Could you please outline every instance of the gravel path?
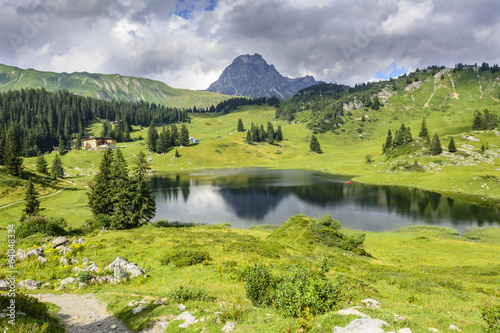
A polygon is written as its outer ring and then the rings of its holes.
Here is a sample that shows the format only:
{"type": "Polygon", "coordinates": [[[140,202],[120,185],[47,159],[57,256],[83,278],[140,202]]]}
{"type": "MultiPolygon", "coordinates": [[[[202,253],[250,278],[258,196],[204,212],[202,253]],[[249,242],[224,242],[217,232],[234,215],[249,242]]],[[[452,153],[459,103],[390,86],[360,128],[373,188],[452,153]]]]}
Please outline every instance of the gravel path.
{"type": "Polygon", "coordinates": [[[131,333],[131,331],[117,319],[106,311],[106,305],[103,303],[99,303],[94,294],[81,295],[69,294],[56,295],[50,294],[39,294],[34,296],[41,301],[53,303],[60,307],[61,309],[57,316],[64,323],[65,331],[69,333],[131,333]]]}

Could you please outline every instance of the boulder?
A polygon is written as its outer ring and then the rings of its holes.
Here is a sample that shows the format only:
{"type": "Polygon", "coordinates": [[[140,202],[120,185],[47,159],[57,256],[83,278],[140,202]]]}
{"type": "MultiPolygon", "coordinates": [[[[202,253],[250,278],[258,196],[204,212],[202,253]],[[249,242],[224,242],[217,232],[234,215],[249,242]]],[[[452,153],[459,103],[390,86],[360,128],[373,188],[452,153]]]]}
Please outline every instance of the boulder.
{"type": "Polygon", "coordinates": [[[449,328],[448,329],[452,331],[461,331],[457,326],[453,325],[449,325],[449,328]]]}
{"type": "Polygon", "coordinates": [[[38,257],[43,255],[44,251],[42,247],[37,247],[39,248],[33,249],[27,252],[27,256],[34,256],[38,257]]]}
{"type": "Polygon", "coordinates": [[[70,247],[66,246],[61,246],[59,250],[59,253],[62,255],[64,255],[72,251],[72,249],[70,247]]]}
{"type": "Polygon", "coordinates": [[[63,258],[60,259],[60,266],[67,266],[69,264],[68,259],[63,257],[63,258]]]}
{"type": "Polygon", "coordinates": [[[408,328],[405,328],[398,330],[397,333],[412,333],[412,331],[408,328]]]}
{"type": "Polygon", "coordinates": [[[130,279],[136,277],[145,273],[144,269],[140,267],[136,264],[134,263],[130,263],[127,259],[119,257],[117,257],[111,264],[105,267],[105,271],[113,271],[117,267],[121,268],[130,275],[130,279]]]}
{"type": "Polygon", "coordinates": [[[351,315],[355,315],[364,318],[370,319],[371,318],[367,315],[353,308],[348,308],[350,309],[340,310],[337,313],[340,315],[346,315],[344,316],[351,315]]]}
{"type": "Polygon", "coordinates": [[[384,331],[381,327],[390,325],[388,323],[379,319],[356,319],[349,324],[344,328],[337,326],[334,328],[333,333],[384,333],[384,331]]]}
{"type": "Polygon", "coordinates": [[[132,301],[131,301],[126,305],[129,307],[133,307],[137,305],[138,305],[138,301],[134,300],[132,301]]]}
{"type": "Polygon", "coordinates": [[[86,244],[85,240],[82,238],[74,238],[72,242],[72,244],[86,244]]]}
{"type": "Polygon", "coordinates": [[[139,300],[139,304],[144,304],[142,305],[147,304],[150,302],[148,300],[144,299],[143,298],[140,302],[139,300]]]}
{"type": "Polygon", "coordinates": [[[196,319],[195,318],[189,311],[185,311],[176,317],[175,320],[184,320],[184,323],[178,326],[181,328],[186,328],[190,325],[194,323],[196,319]]]}
{"type": "Polygon", "coordinates": [[[163,305],[164,303],[164,301],[159,299],[160,300],[155,300],[153,303],[153,304],[158,305],[163,305]]]}
{"type": "Polygon", "coordinates": [[[29,290],[34,290],[38,288],[42,283],[43,282],[36,282],[36,281],[32,279],[28,279],[26,280],[20,281],[18,284],[18,288],[25,288],[29,290]]]}
{"type": "Polygon", "coordinates": [[[65,246],[69,244],[69,240],[65,237],[58,237],[52,241],[52,244],[54,248],[56,248],[60,246],[65,246]]]}
{"type": "Polygon", "coordinates": [[[178,304],[177,307],[178,307],[180,311],[186,311],[186,306],[183,304],[178,304]]]}
{"type": "Polygon", "coordinates": [[[231,321],[228,321],[221,330],[223,332],[232,332],[234,330],[236,323],[231,321]]]}
{"type": "Polygon", "coordinates": [[[47,259],[41,256],[38,256],[37,259],[39,261],[43,264],[48,261],[47,259]]]}
{"type": "Polygon", "coordinates": [[[133,308],[132,311],[133,314],[137,314],[139,313],[147,307],[139,306],[139,307],[133,308]]]}
{"type": "Polygon", "coordinates": [[[46,282],[48,283],[44,283],[42,286],[42,288],[53,289],[54,287],[54,285],[50,283],[46,282]]]}
{"type": "Polygon", "coordinates": [[[26,252],[21,249],[18,249],[17,253],[16,251],[16,258],[20,260],[20,261],[24,261],[27,257],[27,256],[26,252]]]}
{"type": "Polygon", "coordinates": [[[86,270],[89,272],[93,272],[97,273],[99,271],[99,267],[94,263],[92,262],[87,268],[86,266],[86,270]]]}
{"type": "Polygon", "coordinates": [[[1,280],[0,281],[0,290],[7,290],[9,289],[9,285],[10,285],[8,281],[9,280],[3,279],[1,280]]]}
{"type": "Polygon", "coordinates": [[[429,328],[428,330],[432,332],[438,332],[440,331],[434,328],[429,328]]]}
{"type": "Polygon", "coordinates": [[[360,301],[367,306],[367,307],[376,309],[380,309],[381,303],[373,299],[367,299],[360,301]]]}
{"type": "Polygon", "coordinates": [[[64,286],[69,284],[73,284],[77,282],[77,280],[75,278],[69,277],[67,278],[66,278],[60,281],[60,286],[64,286]]]}
{"type": "Polygon", "coordinates": [[[114,270],[114,277],[120,281],[125,278],[126,279],[128,279],[128,277],[127,273],[123,269],[119,267],[115,267],[114,270]]]}

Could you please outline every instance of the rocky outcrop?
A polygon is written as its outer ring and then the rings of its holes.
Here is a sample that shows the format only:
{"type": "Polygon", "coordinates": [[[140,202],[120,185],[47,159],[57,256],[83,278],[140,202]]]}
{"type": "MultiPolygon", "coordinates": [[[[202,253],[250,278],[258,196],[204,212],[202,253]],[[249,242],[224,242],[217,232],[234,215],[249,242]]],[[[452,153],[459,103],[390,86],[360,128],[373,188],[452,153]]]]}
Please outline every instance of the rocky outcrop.
{"type": "Polygon", "coordinates": [[[230,66],[225,69],[217,81],[213,82],[207,90],[224,94],[237,96],[258,97],[270,97],[274,96],[280,99],[286,99],[295,95],[298,91],[302,89],[318,83],[312,76],[307,76],[295,79],[284,77],[277,71],[273,65],[269,65],[259,54],[250,55],[248,54],[237,57],[230,66]]]}
{"type": "Polygon", "coordinates": [[[145,273],[144,269],[140,267],[136,264],[135,263],[131,263],[126,259],[119,257],[117,257],[111,264],[105,267],[104,271],[109,271],[115,273],[115,268],[119,268],[123,269],[126,273],[128,273],[130,278],[132,278],[136,277],[145,273]]]}

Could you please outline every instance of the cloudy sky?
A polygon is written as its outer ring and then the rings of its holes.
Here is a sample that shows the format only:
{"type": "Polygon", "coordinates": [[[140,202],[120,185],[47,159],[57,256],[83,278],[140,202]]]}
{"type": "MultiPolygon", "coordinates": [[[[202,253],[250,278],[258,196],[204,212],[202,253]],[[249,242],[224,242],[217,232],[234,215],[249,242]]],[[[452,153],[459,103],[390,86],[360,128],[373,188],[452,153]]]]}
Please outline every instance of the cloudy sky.
{"type": "Polygon", "coordinates": [[[206,89],[238,55],[259,53],[282,74],[289,77],[314,76],[317,80],[353,84],[376,78],[385,78],[434,64],[452,66],[456,63],[500,63],[500,0],[232,0],[0,0],[0,63],[27,68],[60,72],[82,71],[104,73],[117,73],[160,80],[175,88],[206,89]]]}

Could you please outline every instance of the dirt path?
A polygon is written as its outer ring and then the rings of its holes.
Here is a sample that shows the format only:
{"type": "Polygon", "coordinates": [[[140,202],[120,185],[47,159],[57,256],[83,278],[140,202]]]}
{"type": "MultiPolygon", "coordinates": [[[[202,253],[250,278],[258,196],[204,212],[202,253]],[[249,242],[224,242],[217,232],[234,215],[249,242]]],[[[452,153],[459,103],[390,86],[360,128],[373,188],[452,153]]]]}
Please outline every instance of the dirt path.
{"type": "Polygon", "coordinates": [[[127,333],[132,332],[123,324],[106,311],[106,305],[98,301],[94,294],[80,295],[70,294],[55,295],[51,294],[32,295],[43,302],[49,302],[55,304],[61,308],[60,312],[56,315],[64,324],[66,333],[127,333]]]}
{"type": "MultiPolygon", "coordinates": [[[[55,195],[59,193],[65,189],[69,188],[76,185],[77,184],[73,182],[72,185],[67,186],[53,193],[46,195],[39,196],[38,199],[49,197],[55,195]]],[[[6,208],[12,205],[14,205],[20,203],[25,202],[25,200],[21,200],[21,201],[14,202],[0,207],[0,209],[6,208]]]]}

